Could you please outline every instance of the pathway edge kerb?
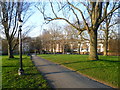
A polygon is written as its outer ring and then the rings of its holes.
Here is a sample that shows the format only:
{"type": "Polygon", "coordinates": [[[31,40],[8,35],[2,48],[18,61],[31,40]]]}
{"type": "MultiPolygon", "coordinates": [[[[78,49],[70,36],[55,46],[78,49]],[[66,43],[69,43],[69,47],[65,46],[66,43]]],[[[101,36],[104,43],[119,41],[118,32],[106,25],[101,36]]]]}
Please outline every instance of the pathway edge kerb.
{"type": "MultiPolygon", "coordinates": [[[[69,67],[68,67],[56,62],[53,62],[48,60],[47,61],[51,62],[58,65],[62,66],[75,72],[82,75],[83,76],[84,76],[90,79],[95,81],[106,85],[112,88],[119,88],[112,85],[105,82],[106,81],[98,80],[96,79],[87,75],[75,70],[69,67]]],[[[47,60],[45,59],[39,56],[36,57],[39,57],[44,60],[47,60]]]]}

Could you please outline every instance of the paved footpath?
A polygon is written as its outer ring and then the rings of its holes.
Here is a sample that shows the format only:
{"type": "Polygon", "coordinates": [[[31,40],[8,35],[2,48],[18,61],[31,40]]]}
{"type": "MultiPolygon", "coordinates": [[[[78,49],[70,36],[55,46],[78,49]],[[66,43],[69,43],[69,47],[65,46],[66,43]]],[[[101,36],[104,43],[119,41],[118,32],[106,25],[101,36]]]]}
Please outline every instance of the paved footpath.
{"type": "Polygon", "coordinates": [[[37,56],[33,55],[33,62],[37,68],[44,76],[48,81],[48,82],[52,87],[53,88],[109,88],[109,90],[113,89],[112,88],[108,86],[98,82],[90,79],[84,76],[83,76],[76,72],[68,69],[58,64],[56,64],[47,60],[41,58],[37,56]]]}

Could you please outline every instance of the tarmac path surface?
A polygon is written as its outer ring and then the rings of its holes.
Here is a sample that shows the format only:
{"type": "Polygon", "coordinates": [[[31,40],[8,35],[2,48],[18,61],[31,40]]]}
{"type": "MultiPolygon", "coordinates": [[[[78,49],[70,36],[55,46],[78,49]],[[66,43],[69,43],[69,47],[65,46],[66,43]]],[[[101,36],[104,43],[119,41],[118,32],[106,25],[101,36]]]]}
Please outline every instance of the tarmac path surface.
{"type": "Polygon", "coordinates": [[[37,68],[43,75],[48,81],[49,85],[50,84],[52,88],[107,88],[105,89],[109,88],[107,89],[111,90],[113,89],[109,86],[103,84],[94,80],[88,78],[74,71],[68,69],[58,64],[56,64],[52,62],[49,61],[37,56],[33,55],[32,58],[33,63],[34,63],[37,68]]]}

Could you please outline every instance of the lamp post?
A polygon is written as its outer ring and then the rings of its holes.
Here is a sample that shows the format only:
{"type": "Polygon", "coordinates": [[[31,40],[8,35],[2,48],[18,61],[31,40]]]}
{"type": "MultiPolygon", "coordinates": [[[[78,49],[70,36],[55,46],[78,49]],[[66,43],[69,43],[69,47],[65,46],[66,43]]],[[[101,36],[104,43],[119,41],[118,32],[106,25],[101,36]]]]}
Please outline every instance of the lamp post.
{"type": "Polygon", "coordinates": [[[22,40],[21,36],[22,28],[21,30],[23,21],[21,19],[18,21],[19,29],[19,49],[20,61],[20,67],[18,71],[19,76],[20,75],[23,75],[24,73],[24,71],[22,65],[22,40]]]}

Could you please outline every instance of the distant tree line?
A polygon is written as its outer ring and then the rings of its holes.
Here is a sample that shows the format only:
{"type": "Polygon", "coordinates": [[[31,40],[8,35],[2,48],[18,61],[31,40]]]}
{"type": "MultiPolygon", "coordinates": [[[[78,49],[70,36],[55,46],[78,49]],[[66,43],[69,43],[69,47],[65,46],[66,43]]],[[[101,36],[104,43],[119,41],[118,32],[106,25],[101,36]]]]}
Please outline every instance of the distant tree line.
{"type": "MultiPolygon", "coordinates": [[[[80,35],[79,36],[77,31],[76,33],[76,30],[70,26],[64,26],[64,28],[61,28],[60,26],[53,24],[51,24],[49,29],[44,29],[42,33],[42,34],[37,37],[32,38],[30,37],[23,37],[23,54],[33,53],[44,54],[54,54],[58,53],[60,54],[64,54],[69,52],[70,53],[74,53],[74,51],[72,51],[76,48],[81,48],[77,46],[79,45],[78,44],[80,45],[83,41],[88,40],[89,42],[89,36],[88,38],[87,32],[84,32],[80,35]],[[58,45],[62,45],[57,47],[59,47],[57,53],[56,50],[57,49],[56,46],[58,45]],[[61,50],[59,49],[62,49],[62,52],[60,52],[61,50]],[[72,45],[74,46],[71,46],[72,45]]],[[[108,55],[118,55],[120,49],[119,47],[120,39],[118,37],[117,32],[114,32],[112,35],[112,32],[108,40],[108,55]]],[[[6,39],[3,39],[2,42],[2,46],[5,46],[3,47],[2,48],[2,54],[4,55],[8,54],[7,47],[8,49],[7,44],[7,43],[6,39]]],[[[102,40],[103,46],[104,44],[104,38],[102,36],[104,36],[104,34],[103,32],[101,36],[98,36],[99,37],[98,40],[102,40]]],[[[18,54],[18,44],[14,50],[14,54],[18,54]]]]}

